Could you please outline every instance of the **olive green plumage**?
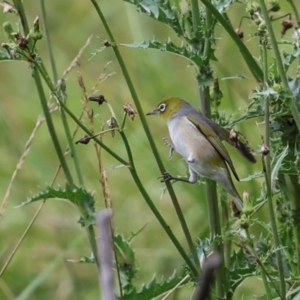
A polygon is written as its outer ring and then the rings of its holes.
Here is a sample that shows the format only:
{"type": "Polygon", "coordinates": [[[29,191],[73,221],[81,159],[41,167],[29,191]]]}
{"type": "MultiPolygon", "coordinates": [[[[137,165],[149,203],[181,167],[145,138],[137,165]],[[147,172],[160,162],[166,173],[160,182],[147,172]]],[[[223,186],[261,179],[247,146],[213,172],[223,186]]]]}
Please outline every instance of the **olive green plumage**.
{"type": "Polygon", "coordinates": [[[189,182],[192,183],[196,182],[199,175],[215,181],[225,188],[225,190],[234,197],[236,204],[239,209],[243,209],[243,203],[232,181],[228,167],[229,167],[237,180],[239,179],[231,159],[226,149],[221,141],[222,138],[235,147],[251,162],[255,162],[255,159],[247,145],[238,139],[231,139],[229,131],[221,127],[211,120],[202,115],[187,102],[181,98],[175,97],[163,99],[154,109],[146,115],[158,115],[167,123],[171,139],[174,145],[175,151],[179,153],[185,160],[189,167],[190,175],[189,182]]]}

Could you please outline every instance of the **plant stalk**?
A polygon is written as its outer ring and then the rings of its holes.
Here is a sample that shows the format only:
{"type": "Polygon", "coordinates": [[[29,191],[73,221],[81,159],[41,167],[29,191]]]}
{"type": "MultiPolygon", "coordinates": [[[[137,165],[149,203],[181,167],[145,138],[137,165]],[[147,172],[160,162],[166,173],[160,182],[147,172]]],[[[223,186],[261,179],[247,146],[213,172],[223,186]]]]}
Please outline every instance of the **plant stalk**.
{"type": "Polygon", "coordinates": [[[74,185],[72,177],[61,148],[59,143],[53,123],[51,115],[48,108],[47,102],[42,85],[39,73],[37,69],[34,64],[32,69],[33,71],[33,76],[35,81],[41,104],[50,135],[54,146],[61,165],[67,181],[70,186],[73,187],[74,185]]]}

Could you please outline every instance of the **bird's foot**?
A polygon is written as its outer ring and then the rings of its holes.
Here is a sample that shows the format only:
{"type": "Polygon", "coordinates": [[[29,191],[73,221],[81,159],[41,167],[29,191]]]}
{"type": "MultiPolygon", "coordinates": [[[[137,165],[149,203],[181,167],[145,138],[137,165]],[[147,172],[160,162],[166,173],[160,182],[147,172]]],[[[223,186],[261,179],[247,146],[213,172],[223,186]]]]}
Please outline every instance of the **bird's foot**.
{"type": "Polygon", "coordinates": [[[176,179],[175,180],[177,179],[167,172],[164,172],[159,178],[161,182],[168,182],[172,180],[172,179],[176,179]]]}
{"type": "Polygon", "coordinates": [[[163,137],[162,139],[164,143],[169,149],[169,159],[171,160],[173,157],[173,153],[175,150],[174,144],[173,146],[169,141],[168,141],[166,137],[163,137]]]}
{"type": "Polygon", "coordinates": [[[166,172],[162,174],[163,175],[158,178],[161,179],[161,182],[167,182],[171,181],[171,180],[184,182],[191,183],[188,179],[184,178],[176,177],[173,176],[167,172],[166,172]]]}

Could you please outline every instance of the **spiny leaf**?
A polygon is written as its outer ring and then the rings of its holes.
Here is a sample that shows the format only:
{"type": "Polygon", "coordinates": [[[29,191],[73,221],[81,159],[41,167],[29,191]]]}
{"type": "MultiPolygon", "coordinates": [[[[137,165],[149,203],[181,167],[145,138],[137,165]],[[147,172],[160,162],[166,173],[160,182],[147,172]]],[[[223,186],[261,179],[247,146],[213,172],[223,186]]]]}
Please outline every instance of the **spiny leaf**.
{"type": "Polygon", "coordinates": [[[169,52],[175,54],[185,57],[196,64],[197,66],[201,66],[203,64],[203,60],[201,56],[199,56],[199,53],[192,50],[182,45],[183,46],[177,46],[169,39],[165,42],[167,43],[162,43],[156,40],[139,42],[140,43],[125,44],[121,44],[123,45],[132,48],[153,49],[157,49],[163,51],[169,52]]]}
{"type": "Polygon", "coordinates": [[[95,201],[93,195],[85,190],[83,187],[71,187],[67,184],[65,189],[61,188],[56,189],[52,187],[48,187],[44,190],[39,193],[28,199],[20,205],[17,207],[19,207],[35,202],[39,200],[59,198],[57,199],[64,199],[68,200],[73,203],[80,208],[84,212],[84,216],[81,216],[79,222],[82,226],[86,227],[95,224],[95,215],[94,217],[95,207],[94,208],[95,201]]]}
{"type": "Polygon", "coordinates": [[[256,172],[250,175],[247,176],[249,177],[241,178],[240,179],[241,182],[250,181],[254,179],[263,177],[264,175],[262,171],[258,172],[256,172]]]}
{"type": "Polygon", "coordinates": [[[52,187],[49,186],[44,190],[30,198],[25,202],[22,203],[19,207],[23,206],[30,203],[40,200],[55,198],[66,199],[70,201],[76,205],[84,208],[88,208],[92,211],[95,212],[94,205],[95,202],[92,194],[88,192],[82,187],[76,188],[78,187],[73,187],[71,188],[67,183],[66,188],[60,188],[56,189],[52,187]]]}
{"type": "Polygon", "coordinates": [[[118,253],[117,252],[118,258],[122,260],[118,262],[121,263],[127,264],[129,263],[133,265],[134,263],[135,265],[135,255],[133,250],[130,245],[130,241],[129,243],[121,234],[117,234],[114,239],[114,243],[117,249],[118,253]]]}
{"type": "Polygon", "coordinates": [[[234,293],[235,290],[238,286],[240,284],[247,278],[256,274],[256,264],[255,260],[248,255],[247,255],[243,249],[239,249],[238,251],[234,252],[231,258],[231,268],[229,271],[229,276],[231,293],[234,293]]]}
{"type": "Polygon", "coordinates": [[[135,288],[132,284],[132,279],[134,278],[137,271],[136,264],[135,254],[132,248],[131,249],[130,241],[127,241],[122,235],[118,234],[114,237],[115,252],[117,257],[117,258],[119,266],[119,269],[121,273],[121,277],[122,287],[124,291],[128,293],[132,291],[135,288]]]}
{"type": "MultiPolygon", "coordinates": [[[[122,299],[125,300],[142,300],[140,299],[147,300],[154,299],[166,293],[173,288],[178,284],[179,284],[182,279],[181,276],[177,277],[175,271],[172,276],[167,279],[168,280],[163,279],[159,282],[157,282],[153,276],[152,280],[147,284],[143,284],[142,288],[139,290],[134,289],[129,293],[123,295],[122,299]]],[[[122,298],[117,298],[120,299],[122,298]]]]}
{"type": "Polygon", "coordinates": [[[146,0],[124,0],[124,1],[135,5],[141,13],[144,13],[148,15],[156,20],[160,21],[168,25],[173,28],[176,33],[180,36],[183,36],[183,32],[179,22],[178,13],[177,9],[175,7],[171,7],[169,1],[146,0]]]}

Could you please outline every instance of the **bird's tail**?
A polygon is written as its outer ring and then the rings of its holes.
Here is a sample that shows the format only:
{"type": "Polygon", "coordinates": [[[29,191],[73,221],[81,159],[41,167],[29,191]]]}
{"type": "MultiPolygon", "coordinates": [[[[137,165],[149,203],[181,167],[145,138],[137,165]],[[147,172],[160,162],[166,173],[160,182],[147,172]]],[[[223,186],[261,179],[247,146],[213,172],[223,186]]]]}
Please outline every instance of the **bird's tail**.
{"type": "Polygon", "coordinates": [[[237,197],[238,196],[234,197],[234,201],[235,205],[239,211],[242,211],[244,207],[244,204],[242,200],[239,196],[237,197]]]}
{"type": "Polygon", "coordinates": [[[222,127],[216,123],[211,120],[209,120],[211,125],[215,132],[217,132],[220,137],[238,150],[241,154],[245,158],[252,163],[256,163],[256,159],[252,152],[252,150],[249,146],[248,142],[244,136],[239,132],[233,129],[230,131],[222,127]]]}

